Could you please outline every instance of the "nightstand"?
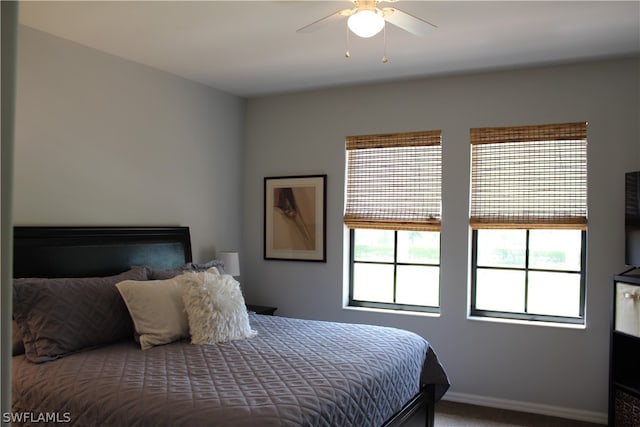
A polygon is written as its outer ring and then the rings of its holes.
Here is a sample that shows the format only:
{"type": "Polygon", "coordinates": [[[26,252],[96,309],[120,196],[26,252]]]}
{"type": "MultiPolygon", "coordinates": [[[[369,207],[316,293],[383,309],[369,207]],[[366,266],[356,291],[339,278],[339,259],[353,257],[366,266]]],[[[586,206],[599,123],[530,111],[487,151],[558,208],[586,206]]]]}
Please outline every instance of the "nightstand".
{"type": "Polygon", "coordinates": [[[273,315],[274,313],[277,309],[277,307],[273,307],[256,305],[246,304],[247,311],[254,312],[257,314],[268,315],[273,315]]]}

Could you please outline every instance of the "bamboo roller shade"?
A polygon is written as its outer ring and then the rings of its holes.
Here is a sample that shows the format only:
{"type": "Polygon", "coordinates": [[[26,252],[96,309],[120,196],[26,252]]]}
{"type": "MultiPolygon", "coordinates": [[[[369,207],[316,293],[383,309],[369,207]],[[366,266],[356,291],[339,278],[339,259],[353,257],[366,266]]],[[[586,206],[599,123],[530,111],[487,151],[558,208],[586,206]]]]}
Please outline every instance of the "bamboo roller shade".
{"type": "Polygon", "coordinates": [[[440,230],[441,210],[441,131],[418,132],[378,135],[350,136],[346,138],[347,164],[346,204],[344,218],[344,223],[351,228],[364,228],[431,231],[440,230]]]}
{"type": "Polygon", "coordinates": [[[554,228],[587,229],[587,123],[567,123],[550,125],[471,129],[472,158],[471,209],[470,225],[474,228],[554,228]]]}

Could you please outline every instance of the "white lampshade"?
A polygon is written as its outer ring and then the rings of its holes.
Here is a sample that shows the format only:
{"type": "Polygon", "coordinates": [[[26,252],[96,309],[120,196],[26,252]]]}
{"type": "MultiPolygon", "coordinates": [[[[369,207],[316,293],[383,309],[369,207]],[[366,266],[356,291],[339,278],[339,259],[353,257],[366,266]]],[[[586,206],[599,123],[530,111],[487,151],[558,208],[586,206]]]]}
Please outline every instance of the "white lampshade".
{"type": "Polygon", "coordinates": [[[359,10],[348,18],[347,24],[350,30],[357,35],[364,38],[369,38],[379,33],[385,27],[385,20],[376,10],[359,10]]]}
{"type": "Polygon", "coordinates": [[[218,253],[218,257],[224,264],[224,269],[225,273],[234,276],[240,276],[239,256],[238,252],[227,251],[223,251],[218,253]]]}

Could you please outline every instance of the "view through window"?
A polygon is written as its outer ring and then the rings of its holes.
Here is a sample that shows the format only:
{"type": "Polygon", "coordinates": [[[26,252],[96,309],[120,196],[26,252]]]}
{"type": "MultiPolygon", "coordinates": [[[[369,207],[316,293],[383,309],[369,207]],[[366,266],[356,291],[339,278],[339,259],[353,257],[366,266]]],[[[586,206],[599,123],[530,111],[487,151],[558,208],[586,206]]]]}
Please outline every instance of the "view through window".
{"type": "Polygon", "coordinates": [[[522,318],[529,319],[537,316],[541,320],[580,321],[583,315],[584,288],[582,270],[584,262],[584,232],[579,230],[495,230],[484,229],[474,231],[475,264],[473,271],[472,289],[473,299],[472,313],[499,317],[517,317],[518,312],[523,314],[522,318]]]}
{"type": "Polygon", "coordinates": [[[440,232],[432,232],[361,229],[351,230],[353,240],[351,302],[357,305],[383,306],[388,305],[399,305],[409,309],[422,310],[421,306],[434,308],[439,306],[440,246],[440,232]]]}

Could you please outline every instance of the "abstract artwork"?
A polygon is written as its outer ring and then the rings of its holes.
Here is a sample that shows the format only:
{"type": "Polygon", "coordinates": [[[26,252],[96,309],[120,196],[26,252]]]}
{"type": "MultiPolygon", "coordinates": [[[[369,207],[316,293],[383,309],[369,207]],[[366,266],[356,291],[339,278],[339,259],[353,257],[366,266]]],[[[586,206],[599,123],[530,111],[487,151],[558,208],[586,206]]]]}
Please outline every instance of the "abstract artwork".
{"type": "Polygon", "coordinates": [[[310,175],[306,176],[270,177],[264,178],[264,192],[265,196],[264,213],[264,259],[272,259],[326,262],[325,240],[326,210],[326,175],[310,175]]]}

